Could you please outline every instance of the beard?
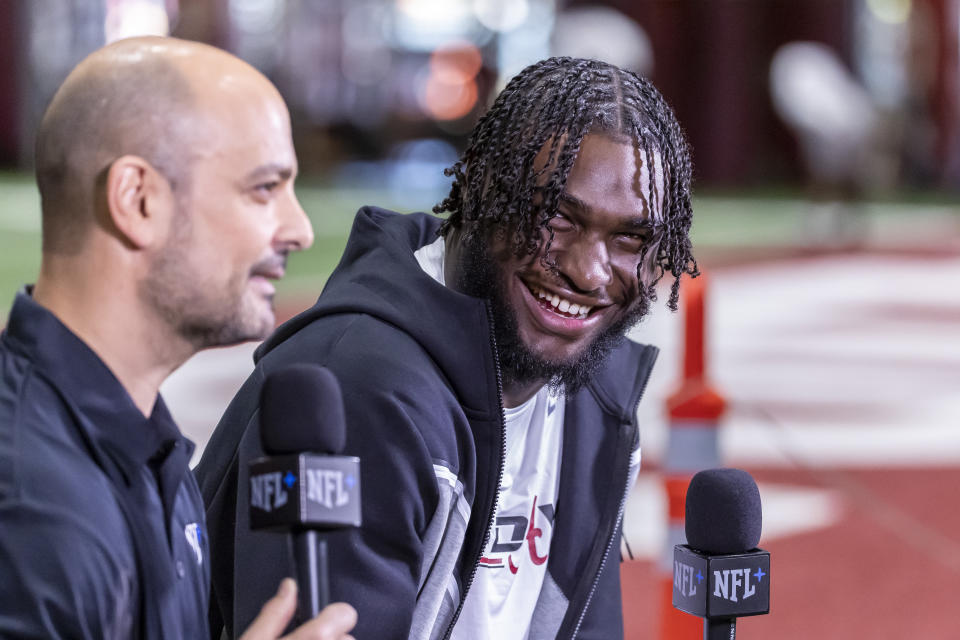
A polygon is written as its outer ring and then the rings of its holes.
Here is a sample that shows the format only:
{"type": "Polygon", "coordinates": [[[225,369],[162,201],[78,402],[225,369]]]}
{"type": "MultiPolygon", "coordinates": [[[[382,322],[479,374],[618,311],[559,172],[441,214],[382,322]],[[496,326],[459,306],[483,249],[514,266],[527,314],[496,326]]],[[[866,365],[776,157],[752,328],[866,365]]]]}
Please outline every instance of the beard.
{"type": "MultiPolygon", "coordinates": [[[[234,273],[227,283],[213,284],[204,282],[200,272],[191,266],[189,227],[185,223],[154,260],[144,281],[139,285],[139,295],[177,336],[182,338],[196,350],[262,339],[273,329],[273,313],[265,313],[260,305],[251,300],[245,294],[251,272],[234,273]]],[[[270,261],[254,265],[253,272],[270,261]]]]}
{"type": "Polygon", "coordinates": [[[563,391],[569,395],[574,394],[601,368],[610,352],[626,340],[626,333],[646,315],[655,296],[653,287],[640,285],[640,295],[623,316],[600,332],[582,352],[566,359],[552,360],[536,353],[525,344],[519,334],[519,327],[514,309],[508,304],[503,285],[504,280],[502,268],[490,255],[485,242],[479,235],[465,238],[464,262],[457,288],[466,294],[489,301],[493,319],[493,328],[504,385],[544,381],[554,390],[563,391]]]}

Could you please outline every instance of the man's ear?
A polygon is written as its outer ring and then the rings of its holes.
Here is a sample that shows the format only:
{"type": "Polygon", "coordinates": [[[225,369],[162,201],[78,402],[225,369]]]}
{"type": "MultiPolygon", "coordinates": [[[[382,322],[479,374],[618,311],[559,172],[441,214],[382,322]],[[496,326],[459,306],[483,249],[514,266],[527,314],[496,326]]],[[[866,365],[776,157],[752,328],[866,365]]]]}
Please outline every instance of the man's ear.
{"type": "Polygon", "coordinates": [[[109,168],[106,179],[106,201],[110,218],[119,233],[133,248],[144,249],[164,242],[168,230],[170,209],[172,205],[172,194],[169,181],[146,160],[138,156],[126,155],[115,160],[109,168]]]}

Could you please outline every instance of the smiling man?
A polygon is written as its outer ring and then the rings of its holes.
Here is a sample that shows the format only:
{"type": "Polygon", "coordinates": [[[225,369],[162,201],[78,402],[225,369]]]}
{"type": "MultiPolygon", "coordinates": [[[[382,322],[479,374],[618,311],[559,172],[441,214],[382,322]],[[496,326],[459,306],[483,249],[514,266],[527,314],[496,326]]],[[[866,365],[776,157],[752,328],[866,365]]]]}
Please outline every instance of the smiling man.
{"type": "Polygon", "coordinates": [[[266,373],[294,362],[315,362],[333,369],[344,390],[348,429],[346,451],[362,458],[363,526],[329,534],[333,595],[354,605],[361,613],[356,638],[615,638],[623,635],[616,549],[625,498],[639,466],[637,407],[657,349],[628,342],[623,334],[646,313],[663,274],[674,276],[668,304],[676,306],[680,275],[698,272],[691,254],[690,162],[687,147],[672,111],[649,81],[598,61],[555,58],[528,67],[510,82],[475,128],[463,157],[447,172],[455,179],[449,197],[436,208],[447,220],[421,214],[401,215],[371,207],[360,210],[343,257],[315,306],[280,328],[257,352],[257,368],[224,416],[198,468],[215,548],[214,596],[229,628],[242,628],[265,593],[249,589],[253,575],[265,583],[286,570],[286,552],[266,535],[249,532],[246,462],[261,454],[257,415],[258,391],[266,373]]]}
{"type": "MultiPolygon", "coordinates": [[[[288,254],[311,245],[313,230],[292,189],[297,166],[286,105],[273,85],[253,67],[214,47],[174,39],[138,38],[118,42],[92,53],[70,73],[48,107],[37,133],[36,170],[42,205],[42,263],[36,285],[18,292],[0,341],[0,638],[204,638],[208,630],[210,558],[200,492],[187,464],[194,447],[179,431],[158,392],[163,379],[200,349],[264,337],[274,326],[272,279],[281,277],[288,254]]],[[[287,581],[249,630],[246,638],[277,638],[296,607],[296,589],[287,581]]],[[[356,612],[339,603],[295,631],[295,638],[346,638],[356,612]]]]}

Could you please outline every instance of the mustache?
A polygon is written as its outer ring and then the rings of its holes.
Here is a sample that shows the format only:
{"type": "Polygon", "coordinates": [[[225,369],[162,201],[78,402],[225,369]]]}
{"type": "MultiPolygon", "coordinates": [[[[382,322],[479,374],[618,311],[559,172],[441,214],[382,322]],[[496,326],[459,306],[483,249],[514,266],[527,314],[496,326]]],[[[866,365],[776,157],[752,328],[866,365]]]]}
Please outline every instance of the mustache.
{"type": "Polygon", "coordinates": [[[260,276],[277,279],[281,278],[285,273],[288,255],[288,251],[281,251],[270,256],[256,263],[250,268],[250,276],[260,276]]]}

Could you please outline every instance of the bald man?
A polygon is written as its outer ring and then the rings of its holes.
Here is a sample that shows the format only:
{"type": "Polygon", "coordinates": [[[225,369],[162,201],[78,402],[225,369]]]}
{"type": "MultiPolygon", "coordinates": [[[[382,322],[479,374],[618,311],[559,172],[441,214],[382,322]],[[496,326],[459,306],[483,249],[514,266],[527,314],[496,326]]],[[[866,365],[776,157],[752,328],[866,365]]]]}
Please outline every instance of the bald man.
{"type": "MultiPolygon", "coordinates": [[[[121,41],[93,53],[70,74],[53,99],[39,127],[36,151],[37,179],[42,201],[43,257],[37,284],[19,291],[0,341],[0,637],[87,638],[198,638],[206,636],[210,569],[202,501],[188,464],[194,446],[178,431],[158,391],[163,380],[199,349],[263,338],[274,326],[272,281],[282,277],[288,253],[311,246],[312,229],[292,190],[297,167],[287,110],[275,87],[251,66],[213,47],[170,39],[149,38],[121,41]]],[[[248,631],[246,638],[274,638],[285,629],[295,607],[295,587],[287,580],[248,631]]],[[[346,605],[334,605],[290,637],[342,638],[354,624],[356,614],[346,605]]]]}

